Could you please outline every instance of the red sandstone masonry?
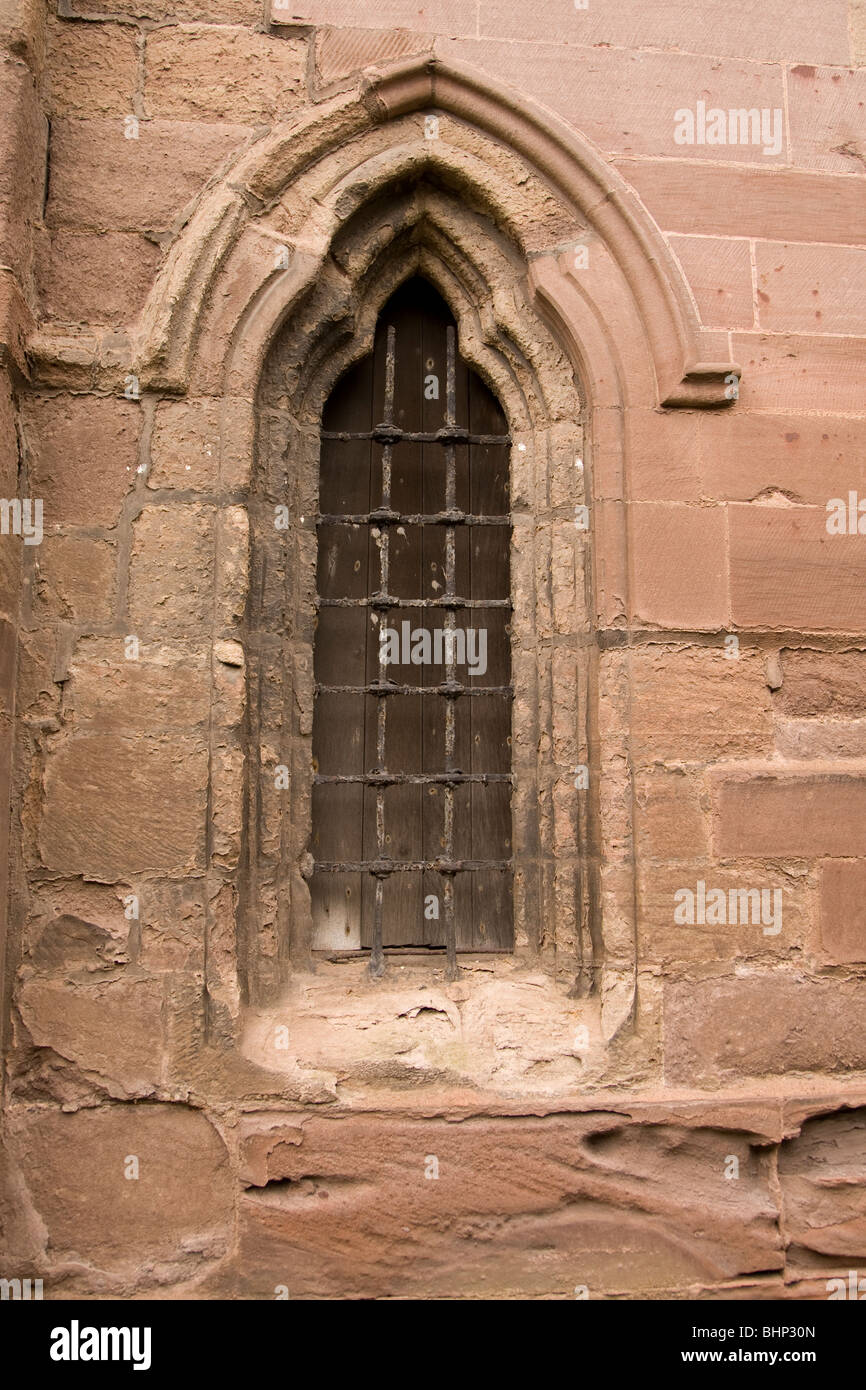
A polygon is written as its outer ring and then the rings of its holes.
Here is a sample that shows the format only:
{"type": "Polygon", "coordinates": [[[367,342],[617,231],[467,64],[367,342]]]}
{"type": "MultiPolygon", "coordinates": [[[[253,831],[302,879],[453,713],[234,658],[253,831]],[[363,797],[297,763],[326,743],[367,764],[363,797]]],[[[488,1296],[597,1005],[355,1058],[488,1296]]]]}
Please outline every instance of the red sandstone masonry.
{"type": "Polygon", "coordinates": [[[847,177],[805,173],[787,169],[734,168],[717,164],[709,168],[693,159],[618,159],[615,166],[637,191],[664,231],[751,237],[809,242],[819,235],[822,241],[855,244],[863,242],[863,180],[858,171],[849,169],[847,177]]]}
{"type": "MultiPolygon", "coordinates": [[[[850,1068],[864,1069],[866,759],[850,760],[866,721],[866,624],[866,537],[826,537],[825,500],[866,488],[863,73],[850,70],[845,0],[732,0],[729,6],[631,0],[541,0],[528,10],[509,0],[295,0],[289,11],[343,28],[265,31],[260,0],[69,0],[75,19],[51,18],[46,100],[53,122],[47,229],[40,227],[45,124],[21,55],[40,41],[18,46],[9,106],[0,115],[24,156],[0,169],[0,208],[14,206],[3,255],[40,289],[30,389],[20,382],[27,482],[46,501],[46,541],[31,553],[34,611],[19,652],[22,767],[36,771],[20,815],[32,876],[10,1079],[16,1145],[60,1292],[181,1295],[189,1277],[198,1296],[331,1296],[559,1296],[582,1277],[605,1293],[717,1296],[824,1296],[827,1259],[862,1257],[862,1111],[850,1068]],[[601,989],[606,1012],[639,960],[637,1021],[605,1045],[596,1000],[570,997],[571,979],[527,975],[521,993],[468,967],[450,995],[432,971],[382,1013],[342,966],[315,1027],[303,1010],[316,982],[303,974],[265,1016],[313,1039],[293,1072],[254,1063],[241,1038],[251,1013],[231,1013],[237,943],[232,872],[240,857],[246,516],[211,496],[217,483],[245,497],[253,451],[250,361],[276,323],[271,280],[257,323],[247,312],[275,248],[253,231],[226,263],[206,250],[191,278],[205,295],[187,394],[135,405],[120,396],[136,318],[163,259],[193,246],[185,220],[202,189],[274,120],[308,113],[306,88],[348,91],[357,67],[431,49],[514,84],[500,143],[526,94],[611,154],[669,238],[705,324],[708,358],[744,364],[741,400],[716,410],[662,408],[632,297],[650,268],[635,254],[629,291],[611,245],[595,244],[594,277],[550,278],[554,319],[559,286],[598,398],[586,449],[599,608],[625,639],[581,679],[584,630],[567,620],[583,579],[573,560],[571,431],[580,407],[565,358],[550,441],[558,468],[530,479],[558,510],[555,558],[521,543],[514,577],[517,616],[536,586],[555,598],[535,627],[556,642],[552,659],[517,647],[514,671],[540,675],[541,696],[518,700],[514,747],[560,777],[540,798],[541,831],[573,850],[572,766],[599,753],[606,863],[600,864],[605,955],[622,961],[601,989]],[[676,147],[673,114],[680,105],[781,106],[786,66],[795,170],[750,148],[676,147]],[[673,892],[700,879],[727,887],[778,886],[784,894],[784,930],[767,939],[758,925],[687,928],[672,922],[673,892]],[[489,1019],[495,1079],[472,1073],[479,1027],[489,1019]],[[129,1151],[144,1156],[142,1186],[100,1172],[129,1151]],[[801,1090],[839,1113],[810,1120],[801,1140],[786,1140],[810,1109],[794,1099],[801,1090]],[[98,325],[127,330],[101,339],[123,367],[93,370],[98,325]],[[602,281],[610,290],[598,338],[582,340],[602,281]],[[140,954],[121,899],[141,888],[140,954]],[[153,421],[148,474],[137,477],[140,427],[153,421]],[[571,1051],[576,1019],[590,1022],[591,1057],[571,1051]],[[719,1180],[726,1154],[741,1156],[742,1181],[719,1180]],[[742,628],[739,660],[724,655],[728,625],[742,628]],[[597,675],[598,729],[581,726],[597,675]],[[140,659],[126,661],[123,631],[141,634],[140,659]],[[238,397],[225,397],[226,362],[234,351],[238,397]],[[441,1158],[440,1182],[424,1182],[425,1153],[441,1158]],[[123,115],[140,114],[139,140],[124,139],[123,115]],[[350,1039],[337,1066],[329,1049],[335,1031],[350,1039]],[[193,1095],[196,1105],[123,1104],[193,1095]],[[124,522],[133,485],[144,510],[124,522]],[[678,1116],[665,1085],[687,1095],[678,1116]],[[125,1209],[106,1224],[105,1199],[125,1209]]],[[[282,739],[310,719],[312,660],[287,652],[293,687],[263,752],[267,800],[282,739]]],[[[572,971],[574,874],[569,858],[557,864],[538,927],[572,971]]],[[[504,187],[510,164],[464,113],[452,124],[504,187]]],[[[273,895],[261,894],[256,949],[276,963],[285,943],[273,895]]],[[[574,223],[537,215],[526,245],[560,257],[574,223]]],[[[11,704],[11,628],[0,628],[0,777],[11,704]]],[[[196,295],[180,277],[169,380],[184,390],[172,353],[195,317],[196,295]]],[[[16,424],[3,399],[6,495],[17,478],[16,424]]],[[[332,308],[310,315],[342,329],[356,305],[323,294],[328,272],[313,287],[332,308]]],[[[269,230],[303,223],[293,187],[269,230]]],[[[520,352],[535,350],[527,317],[508,328],[520,352]]],[[[0,547],[3,577],[17,607],[12,549],[0,547]]],[[[348,140],[329,157],[336,178],[350,167],[348,140]]],[[[292,795],[290,832],[304,833],[305,803],[292,795]]],[[[312,466],[297,511],[315,507],[312,466]]],[[[254,573],[281,613],[273,574],[254,573]]],[[[313,240],[320,202],[299,232],[313,240]]]]}
{"type": "Polygon", "coordinates": [[[44,499],[46,532],[60,527],[101,525],[112,527],[117,524],[123,499],[135,484],[138,461],[138,441],[142,423],[141,406],[121,399],[70,395],[27,397],[24,404],[24,428],[31,464],[31,477],[36,494],[44,499]]]}
{"type": "Polygon", "coordinates": [[[828,535],[826,508],[792,506],[731,504],[728,509],[730,522],[730,575],[732,620],[736,627],[841,632],[863,631],[863,596],[866,583],[866,548],[860,535],[828,535]]]}
{"type": "MultiPolygon", "coordinates": [[[[862,178],[864,153],[863,146],[864,108],[866,104],[866,69],[813,67],[807,64],[798,64],[789,68],[788,83],[792,161],[796,167],[857,174],[862,178]]],[[[815,230],[821,236],[819,224],[815,230]]]]}
{"type": "MultiPolygon", "coordinates": [[[[699,99],[709,107],[775,109],[784,107],[781,69],[732,59],[710,60],[686,54],[642,53],[617,49],[564,47],[557,41],[545,44],[505,43],[491,39],[450,41],[439,39],[436,51],[441,58],[463,60],[514,86],[556,112],[606,152],[619,155],[681,156],[685,147],[674,142],[675,112],[681,108],[693,108],[699,99]]],[[[687,147],[696,161],[761,165],[768,163],[759,146],[695,146],[687,147]]],[[[784,163],[784,149],[772,162],[784,163]]]]}
{"type": "Polygon", "coordinates": [[[739,397],[742,407],[778,410],[862,413],[866,380],[866,337],[830,337],[756,334],[750,335],[734,332],[732,336],[732,355],[744,370],[739,397]]]}
{"type": "Polygon", "coordinates": [[[820,930],[822,947],[833,962],[840,963],[866,962],[866,859],[827,861],[820,868],[820,930]]]}
{"type": "Polygon", "coordinates": [[[727,530],[724,508],[636,503],[629,508],[634,582],[633,593],[634,616],[639,622],[675,629],[715,629],[725,625],[728,617],[727,576],[727,530]]]}
{"type": "MultiPolygon", "coordinates": [[[[758,242],[755,247],[757,279],[758,319],[761,328],[774,331],[861,334],[866,316],[866,246],[842,247],[819,243],[808,245],[773,242],[758,242]]],[[[866,215],[864,211],[861,240],[866,240],[866,215]]]]}
{"type": "Polygon", "coordinates": [[[774,772],[753,764],[741,773],[718,767],[709,776],[716,822],[713,840],[716,853],[723,858],[738,856],[751,859],[767,856],[814,858],[850,858],[861,854],[866,838],[866,766],[860,763],[841,764],[835,772],[829,767],[804,769],[802,773],[774,772]]]}
{"type": "Polygon", "coordinates": [[[49,225],[101,230],[134,231],[167,229],[218,168],[248,138],[250,131],[242,125],[181,121],[141,121],[138,140],[125,139],[123,121],[117,120],[59,120],[52,128],[52,179],[46,216],[49,225]]]}
{"type": "Polygon", "coordinates": [[[482,38],[553,41],[569,44],[659,49],[760,60],[797,58],[814,63],[846,63],[849,57],[846,0],[822,0],[819,23],[812,0],[767,0],[758,6],[750,0],[735,0],[724,7],[696,5],[688,0],[675,0],[662,4],[648,4],[633,0],[591,0],[586,10],[573,10],[566,0],[538,0],[529,8],[520,8],[511,0],[480,0],[480,34],[482,38]]]}
{"type": "Polygon", "coordinates": [[[696,301],[701,320],[707,327],[752,328],[754,319],[750,247],[748,241],[711,238],[674,236],[670,238],[672,248],[682,265],[696,301]]]}

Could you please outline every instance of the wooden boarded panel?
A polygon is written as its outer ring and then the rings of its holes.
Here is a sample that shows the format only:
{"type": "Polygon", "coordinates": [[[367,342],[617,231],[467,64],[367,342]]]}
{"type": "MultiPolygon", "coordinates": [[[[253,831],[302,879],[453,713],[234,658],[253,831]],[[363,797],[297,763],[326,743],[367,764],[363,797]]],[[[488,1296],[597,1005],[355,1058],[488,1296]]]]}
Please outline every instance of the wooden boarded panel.
{"type": "MultiPolygon", "coordinates": [[[[318,591],[321,598],[365,599],[383,588],[408,605],[386,610],[381,620],[399,636],[398,660],[380,673],[380,621],[371,607],[321,608],[316,640],[315,677],[321,683],[360,686],[381,678],[423,689],[423,694],[376,695],[319,693],[314,724],[314,756],[320,773],[383,771],[395,776],[453,772],[510,773],[510,698],[504,693],[452,699],[454,736],[450,758],[446,746],[446,698],[438,688],[450,675],[434,639],[448,624],[446,608],[411,605],[455,595],[478,601],[509,599],[509,527],[453,525],[455,572],[449,576],[445,524],[361,524],[334,520],[319,527],[318,591]],[[419,665],[406,658],[403,624],[410,635],[420,629],[429,635],[431,660],[419,665]],[[384,757],[380,757],[381,706],[384,710],[384,757]],[[387,579],[381,563],[387,544],[387,579]]],[[[396,782],[383,790],[355,783],[318,785],[314,791],[314,858],[416,861],[509,859],[511,854],[510,784],[457,783],[449,794],[441,783],[396,782]],[[452,836],[446,830],[445,803],[452,796],[452,836]],[[384,810],[383,839],[380,844],[380,804],[384,810]]],[[[450,505],[477,515],[508,516],[509,445],[401,441],[393,445],[354,438],[323,441],[320,513],[334,517],[360,515],[385,504],[403,515],[438,514],[450,505]],[[383,455],[391,454],[391,497],[383,496],[383,455]],[[447,487],[450,454],[454,487],[447,487]]],[[[326,409],[322,429],[357,434],[371,431],[386,415],[386,344],[389,325],[397,332],[392,422],[403,430],[433,433],[449,422],[447,379],[447,329],[454,322],[444,302],[424,281],[415,280],[394,295],[381,315],[373,354],[342,377],[326,409]]],[[[433,868],[390,874],[384,881],[383,946],[443,946],[444,942],[444,877],[433,868]]],[[[508,950],[513,944],[510,870],[460,870],[454,879],[458,950],[508,950]]],[[[460,632],[452,677],[468,687],[510,685],[510,612],[506,607],[455,608],[453,625],[460,632]],[[486,633],[486,668],[472,673],[464,636],[468,628],[486,633]]],[[[341,931],[368,949],[372,941],[376,879],[370,874],[313,874],[315,945],[331,946],[341,931]]],[[[496,398],[458,356],[454,381],[454,421],[474,435],[508,433],[496,398]]]]}

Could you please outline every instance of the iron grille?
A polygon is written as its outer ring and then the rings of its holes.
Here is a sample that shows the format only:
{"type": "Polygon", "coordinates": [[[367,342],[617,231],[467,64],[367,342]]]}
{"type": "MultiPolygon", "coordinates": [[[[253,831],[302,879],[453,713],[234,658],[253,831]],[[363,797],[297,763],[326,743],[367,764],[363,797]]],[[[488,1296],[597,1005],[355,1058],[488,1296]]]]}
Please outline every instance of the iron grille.
{"type": "MultiPolygon", "coordinates": [[[[462,784],[512,783],[512,773],[463,772],[455,765],[455,735],[458,701],[513,696],[513,685],[472,686],[458,679],[456,659],[457,642],[443,635],[445,680],[432,686],[391,680],[380,640],[378,679],[361,684],[315,683],[315,697],[340,694],[375,697],[376,718],[376,769],[359,773],[314,773],[315,785],[357,783],[376,790],[376,857],[350,860],[314,860],[314,873],[362,873],[376,881],[370,952],[370,973],[378,978],[384,970],[383,909],[385,882],[394,874],[425,870],[441,875],[447,972],[452,978],[457,972],[457,943],[454,884],[456,876],[473,870],[511,870],[512,858],[457,858],[454,840],[454,789],[462,784]],[[389,699],[397,695],[417,695],[444,701],[444,772],[398,772],[386,767],[386,735],[389,699]],[[390,785],[442,786],[444,794],[444,850],[437,858],[406,860],[392,859],[386,851],[385,792],[390,785]]],[[[384,419],[368,431],[322,431],[322,439],[336,443],[371,439],[382,447],[379,504],[367,512],[317,514],[317,527],[353,525],[378,528],[379,580],[374,593],[361,597],[316,597],[317,607],[366,608],[377,615],[380,626],[394,609],[442,609],[444,633],[455,631],[458,612],[476,608],[512,610],[511,599],[475,599],[456,593],[456,536],[458,528],[505,527],[510,538],[511,520],[509,515],[477,515],[457,507],[456,449],[458,445],[509,445],[509,434],[473,434],[456,421],[456,332],[450,323],[446,329],[445,425],[434,431],[405,431],[394,423],[396,327],[387,328],[385,362],[384,419]],[[444,593],[432,598],[403,598],[389,593],[389,549],[391,532],[402,525],[444,528],[444,593]],[[392,508],[392,457],[394,448],[404,442],[442,446],[445,464],[445,510],[431,513],[405,513],[392,508]]]]}

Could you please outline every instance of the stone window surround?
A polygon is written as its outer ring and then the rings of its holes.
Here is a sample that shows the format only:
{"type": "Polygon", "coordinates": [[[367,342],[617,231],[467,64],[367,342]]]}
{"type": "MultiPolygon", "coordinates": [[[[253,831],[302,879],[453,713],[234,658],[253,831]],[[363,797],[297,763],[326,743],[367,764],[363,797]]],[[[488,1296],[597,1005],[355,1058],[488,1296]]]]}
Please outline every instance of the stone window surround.
{"type": "MultiPolygon", "coordinates": [[[[293,387],[319,376],[315,390],[305,384],[298,442],[307,444],[301,476],[315,476],[310,444],[329,380],[369,347],[377,311],[398,279],[418,268],[442,290],[458,317],[463,352],[496,391],[507,412],[515,443],[514,499],[528,521],[533,503],[520,469],[541,460],[545,487],[556,484],[557,458],[573,461],[582,433],[593,558],[586,575],[586,608],[571,635],[580,654],[583,698],[576,743],[563,763],[590,763],[590,795],[566,812],[585,885],[579,892],[582,930],[560,943],[531,929],[556,911],[548,883],[545,912],[523,911],[518,941],[571,986],[556,993],[571,1021],[580,995],[591,994],[600,1048],[634,1023],[637,988],[631,775],[628,742],[629,563],[626,517],[628,471],[622,419],[626,407],[717,407],[729,404],[724,378],[740,370],[727,359],[727,335],[702,330],[679,266],[657,229],[624,181],[563,123],[462,67],[422,58],[367,71],[356,86],[259,139],[208,189],[173,247],[125,352],[117,334],[83,344],[45,334],[33,335],[30,352],[41,381],[122,388],[131,360],[144,392],[219,399],[221,500],[227,524],[238,527],[247,500],[257,388],[274,342],[288,342],[320,296],[315,322],[334,328],[343,353],[323,333],[318,341],[327,363],[308,350],[293,387]],[[424,173],[424,195],[413,199],[417,222],[397,268],[364,286],[363,248],[340,236],[358,212],[404,191],[424,173]],[[466,231],[467,208],[447,209],[448,193],[468,189],[476,217],[485,213],[495,232],[466,231]],[[337,245],[345,247],[342,283],[324,270],[337,245]],[[504,277],[477,278],[488,253],[506,267],[504,277]],[[440,115],[439,138],[425,141],[424,115],[440,115]],[[577,245],[589,247],[590,275],[574,267],[577,245]],[[456,248],[463,254],[463,282],[453,261],[456,248]]],[[[212,808],[242,801],[242,727],[212,728],[212,808]]],[[[288,932],[265,944],[266,970],[245,951],[242,932],[239,980],[251,1004],[273,997],[288,968],[288,932]]],[[[215,590],[238,585],[237,549],[216,544],[215,590]]],[[[222,977],[208,975],[208,991],[234,1015],[238,1009],[238,977],[227,979],[222,948],[222,977]]],[[[243,637],[243,622],[214,621],[214,644],[243,637]]],[[[236,876],[231,854],[212,858],[224,874],[236,876]]],[[[565,526],[578,490],[558,501],[565,526]]],[[[548,838],[549,863],[556,857],[555,839],[548,838]]]]}

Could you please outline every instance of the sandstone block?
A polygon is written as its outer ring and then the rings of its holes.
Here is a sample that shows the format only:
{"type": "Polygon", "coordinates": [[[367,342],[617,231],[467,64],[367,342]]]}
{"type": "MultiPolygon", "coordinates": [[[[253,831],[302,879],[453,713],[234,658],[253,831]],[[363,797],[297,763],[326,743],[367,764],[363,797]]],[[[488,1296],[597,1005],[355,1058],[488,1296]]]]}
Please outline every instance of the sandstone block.
{"type": "Polygon", "coordinates": [[[131,27],[110,23],[80,24],[52,17],[48,27],[48,50],[46,99],[50,117],[75,117],[92,119],[103,116],[123,116],[134,112],[133,101],[137,85],[138,58],[134,31],[131,27]]]}
{"type": "Polygon", "coordinates": [[[87,1109],[71,1114],[45,1111],[21,1123],[16,1140],[19,1161],[36,1208],[45,1223],[53,1257],[85,1259],[108,1271],[124,1272],[145,1284],[159,1281],[169,1270],[178,1278],[192,1275],[227,1246],[234,1195],[224,1143],[205,1115],[181,1105],[111,1106],[96,1110],[87,1109]],[[138,1177],[126,1179],[130,1157],[137,1159],[138,1177]]]}
{"type": "Polygon", "coordinates": [[[124,497],[135,484],[142,414],[139,405],[123,400],[93,396],[63,395],[25,397],[23,412],[33,493],[43,498],[46,527],[116,525],[124,497]]]}
{"type": "Polygon", "coordinates": [[[858,180],[789,169],[738,169],[715,166],[703,168],[688,160],[649,161],[637,159],[616,161],[620,172],[632,184],[664,230],[713,236],[744,236],[810,242],[819,228],[823,241],[856,244],[863,234],[858,180]]]}
{"type": "Polygon", "coordinates": [[[707,852],[707,830],[700,804],[700,784],[694,779],[680,772],[650,772],[640,774],[636,779],[635,839],[638,855],[653,859],[672,860],[700,858],[707,852]]]}
{"type": "Polygon", "coordinates": [[[39,598],[50,610],[52,617],[94,624],[108,622],[113,614],[116,577],[115,547],[102,541],[73,537],[47,536],[39,547],[39,598]]]}
{"type": "Polygon", "coordinates": [[[218,476],[220,452],[220,424],[221,402],[215,398],[206,398],[196,401],[162,402],[157,409],[151,447],[151,465],[148,476],[148,486],[152,488],[182,488],[207,491],[214,487],[218,476]]]}
{"type": "Polygon", "coordinates": [[[749,328],[753,326],[754,314],[749,243],[745,240],[725,240],[720,238],[672,236],[670,243],[683,268],[697,303],[701,321],[707,326],[725,328],[749,328]]]}
{"type": "Polygon", "coordinates": [[[727,529],[723,508],[690,507],[674,504],[636,503],[629,510],[629,523],[632,537],[635,617],[643,623],[681,630],[713,629],[726,625],[728,609],[727,578],[727,529]]]}
{"type": "Polygon", "coordinates": [[[828,1273],[828,1260],[855,1262],[862,1258],[866,1233],[866,1186],[864,1182],[862,1157],[866,1143],[866,1113],[862,1107],[813,1117],[804,1124],[800,1133],[785,1141],[779,1151],[779,1177],[785,1214],[785,1227],[791,1263],[800,1270],[810,1267],[828,1273]]]}
{"type": "Polygon", "coordinates": [[[111,880],[146,871],[179,874],[203,866],[207,749],[192,738],[156,740],[95,733],[64,742],[50,759],[46,775],[45,808],[39,834],[40,851],[45,865],[57,871],[111,880]]]}
{"type": "Polygon", "coordinates": [[[866,247],[774,242],[757,242],[756,250],[758,314],[761,327],[773,331],[863,334],[866,315],[866,247]]]}
{"type": "Polygon", "coordinates": [[[237,125],[182,121],[141,121],[138,139],[126,139],[122,120],[63,119],[52,125],[52,180],[46,215],[49,226],[134,232],[167,229],[209,178],[248,135],[248,128],[237,125]]]}
{"type": "Polygon", "coordinates": [[[831,766],[821,774],[810,772],[799,775],[774,774],[761,770],[748,777],[730,777],[724,773],[710,775],[717,818],[715,841],[716,851],[723,856],[760,857],[764,856],[853,858],[861,853],[866,822],[866,777],[859,775],[833,775],[831,766]]]}
{"type": "Polygon", "coordinates": [[[826,508],[773,505],[729,505],[732,620],[735,626],[810,631],[859,632],[862,628],[861,602],[866,573],[866,552],[858,535],[828,535],[826,508]]]}
{"type": "Polygon", "coordinates": [[[543,0],[529,11],[516,10],[507,0],[481,0],[479,19],[481,36],[518,41],[549,40],[554,32],[561,44],[594,46],[608,44],[623,48],[675,50],[686,46],[691,53],[758,59],[788,59],[793,54],[811,62],[848,62],[848,39],[843,6],[832,6],[822,13],[822,24],[817,27],[809,0],[797,0],[791,5],[775,0],[757,9],[746,4],[735,4],[724,19],[720,11],[693,8],[683,0],[659,7],[618,0],[595,0],[586,8],[572,12],[555,0],[543,0]]]}
{"type": "Polygon", "coordinates": [[[863,397],[863,384],[866,377],[866,341],[859,337],[811,337],[793,334],[766,335],[734,333],[732,340],[732,356],[743,368],[739,400],[743,408],[800,411],[805,401],[819,401],[822,412],[857,412],[863,397]]]}
{"type": "Polygon", "coordinates": [[[388,62],[400,57],[426,51],[432,47],[432,39],[422,34],[414,34],[408,29],[348,29],[342,28],[317,29],[315,58],[318,77],[323,84],[328,84],[362,69],[375,62],[388,62]]]}
{"type": "Polygon", "coordinates": [[[146,67],[145,108],[148,116],[167,119],[221,121],[253,125],[272,121],[299,106],[305,94],[306,43],[301,39],[278,38],[224,25],[180,25],[155,30],[147,36],[145,61],[146,67]]]}
{"type": "Polygon", "coordinates": [[[67,688],[68,707],[74,714],[76,725],[88,725],[111,731],[125,730],[131,734],[174,730],[180,733],[207,723],[210,705],[210,674],[207,648],[140,643],[137,660],[126,659],[123,637],[82,639],[70,664],[70,682],[67,688]]]}
{"type": "Polygon", "coordinates": [[[746,961],[764,963],[790,957],[798,959],[814,938],[809,877],[783,873],[775,866],[755,863],[719,866],[704,858],[676,865],[641,863],[638,872],[639,961],[647,965],[663,966],[672,973],[677,966],[746,961]],[[683,921],[684,890],[688,890],[695,908],[693,921],[683,921]],[[717,892],[724,894],[724,914],[714,912],[711,905],[720,903],[717,892]],[[700,883],[704,883],[704,912],[698,911],[700,883]],[[723,921],[705,919],[723,915],[723,921]]]}
{"type": "Polygon", "coordinates": [[[705,414],[698,419],[696,453],[702,493],[707,497],[747,502],[781,493],[793,503],[817,505],[825,509],[829,497],[846,497],[852,487],[866,496],[866,421],[826,415],[815,416],[735,411],[705,414]]]}
{"type": "Polygon", "coordinates": [[[866,861],[860,859],[828,861],[822,864],[820,875],[820,931],[822,947],[832,961],[840,963],[866,962],[866,861]]]}
{"type": "Polygon", "coordinates": [[[783,683],[774,697],[780,711],[799,718],[825,714],[833,719],[866,716],[866,651],[828,652],[805,649],[790,649],[782,652],[783,683]]]}
{"type": "Polygon", "coordinates": [[[94,233],[70,231],[60,228],[53,232],[37,267],[41,303],[47,317],[67,323],[88,323],[114,325],[130,324],[141,309],[154,280],[160,257],[160,249],[140,234],[117,232],[94,233]]]}
{"type": "Polygon", "coordinates": [[[772,1229],[774,1211],[761,1162],[748,1154],[742,1136],[659,1125],[602,1124],[587,1115],[539,1120],[472,1120],[464,1123],[309,1119],[303,1126],[271,1124],[246,1142],[246,1164],[260,1190],[250,1189],[242,1203],[240,1257],[237,1276],[241,1288],[267,1297],[277,1282],[287,1284],[291,1295],[322,1296],[338,1291],[369,1296],[460,1297],[483,1288],[490,1297],[539,1296],[587,1284],[592,1296],[617,1289],[648,1290],[663,1281],[720,1276],[723,1270],[778,1266],[779,1258],[772,1229]],[[674,1212],[670,1194],[675,1188],[687,1202],[708,1203],[714,1220],[691,1225],[674,1212]],[[720,1183],[725,1152],[742,1152],[741,1183],[720,1183]],[[431,1158],[436,1160],[438,1179],[425,1179],[431,1158]]]}
{"type": "Polygon", "coordinates": [[[161,1014],[163,1001],[161,983],[147,979],[133,980],[126,976],[92,984],[35,976],[24,982],[18,994],[18,1008],[36,1047],[48,1047],[84,1071],[97,1076],[114,1096],[145,1096],[153,1092],[161,1077],[163,1046],[161,1014]]]}
{"type": "Polygon", "coordinates": [[[806,977],[799,974],[759,971],[748,974],[668,982],[665,987],[664,1019],[665,1041],[665,1077],[667,1084],[696,1086],[723,1084],[743,1077],[815,1071],[837,1074],[866,1067],[866,1041],[861,1024],[866,1002],[866,981],[806,977]]]}
{"type": "Polygon", "coordinates": [[[794,164],[801,168],[860,174],[862,170],[862,115],[866,94],[866,70],[848,67],[813,66],[807,62],[790,67],[788,91],[790,118],[790,137],[794,164]]]}
{"type": "Polygon", "coordinates": [[[648,645],[631,653],[633,749],[638,764],[662,761],[704,762],[768,751],[772,745],[771,701],[761,656],[741,646],[739,658],[728,658],[721,637],[717,645],[677,648],[648,645]]]}
{"type": "Polygon", "coordinates": [[[439,40],[436,51],[446,59],[450,56],[468,62],[544,103],[608,153],[679,157],[687,147],[690,159],[701,161],[767,164],[761,145],[680,145],[674,140],[677,108],[692,108],[700,95],[707,107],[782,110],[784,103],[780,70],[735,59],[711,59],[684,53],[656,53],[601,46],[586,48],[562,44],[558,30],[554,40],[528,46],[495,38],[439,40]],[[574,91],[581,92],[579,120],[576,116],[574,91]]]}
{"type": "Polygon", "coordinates": [[[214,560],[214,513],[212,508],[184,504],[180,505],[152,505],[144,508],[135,522],[130,569],[129,616],[132,631],[164,640],[172,637],[199,639],[210,630],[212,619],[211,577],[214,560]]]}

